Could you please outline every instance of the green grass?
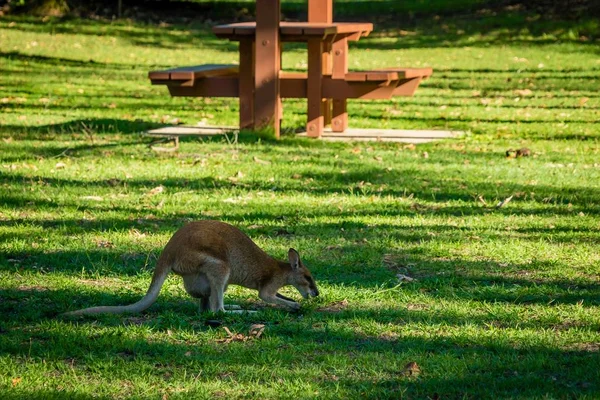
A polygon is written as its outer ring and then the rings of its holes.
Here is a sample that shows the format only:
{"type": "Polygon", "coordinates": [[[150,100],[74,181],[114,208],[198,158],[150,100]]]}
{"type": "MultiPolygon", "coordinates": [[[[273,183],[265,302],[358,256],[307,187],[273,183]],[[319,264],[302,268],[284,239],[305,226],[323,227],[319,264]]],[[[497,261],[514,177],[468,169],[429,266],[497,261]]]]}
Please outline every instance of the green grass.
{"type": "MultiPolygon", "coordinates": [[[[468,398],[600,398],[600,224],[600,127],[600,58],[596,42],[580,38],[581,25],[533,20],[526,31],[509,24],[509,14],[502,14],[495,27],[473,17],[450,19],[447,25],[430,21],[408,32],[389,25],[350,47],[352,69],[398,65],[434,67],[435,75],[418,90],[416,97],[383,101],[350,101],[349,110],[352,127],[465,130],[463,138],[416,146],[376,143],[332,144],[296,139],[291,132],[305,123],[306,102],[285,100],[284,135],[279,142],[245,132],[238,141],[189,139],[182,141],[178,154],[156,154],[148,146],[151,140],[138,133],[177,119],[187,124],[236,124],[238,103],[233,99],[171,99],[163,87],[152,87],[145,76],[150,69],[197,63],[236,61],[236,45],[213,38],[207,25],[154,26],[139,23],[21,18],[0,19],[0,392],[2,398],[468,398]],[[297,248],[316,278],[323,295],[304,303],[299,315],[264,305],[253,291],[231,287],[225,301],[260,310],[255,314],[218,316],[231,331],[246,334],[253,322],[267,325],[261,339],[227,343],[225,329],[206,326],[209,315],[200,315],[175,276],[168,280],[156,304],[143,314],[66,320],[56,317],[60,312],[93,305],[125,304],[139,299],[147,289],[155,260],[172,233],[186,221],[204,218],[219,219],[239,226],[269,253],[282,259],[290,246],[297,248]],[[505,150],[526,146],[535,154],[531,158],[506,159],[505,150]],[[421,373],[410,375],[403,370],[408,362],[417,362],[421,373]],[[415,278],[414,282],[397,282],[397,273],[415,278]],[[501,209],[494,206],[511,195],[513,200],[501,209]]],[[[305,69],[306,55],[302,48],[289,46],[283,64],[288,69],[305,69]]]]}

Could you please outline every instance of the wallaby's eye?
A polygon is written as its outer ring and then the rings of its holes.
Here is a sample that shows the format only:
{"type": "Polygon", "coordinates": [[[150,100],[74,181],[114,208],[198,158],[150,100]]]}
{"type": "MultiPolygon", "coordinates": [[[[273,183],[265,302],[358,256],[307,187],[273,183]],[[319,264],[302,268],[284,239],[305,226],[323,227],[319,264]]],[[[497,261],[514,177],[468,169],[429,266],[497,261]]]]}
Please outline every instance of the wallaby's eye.
{"type": "Polygon", "coordinates": [[[310,283],[312,283],[313,280],[311,279],[313,278],[307,275],[305,275],[305,279],[310,283]]]}

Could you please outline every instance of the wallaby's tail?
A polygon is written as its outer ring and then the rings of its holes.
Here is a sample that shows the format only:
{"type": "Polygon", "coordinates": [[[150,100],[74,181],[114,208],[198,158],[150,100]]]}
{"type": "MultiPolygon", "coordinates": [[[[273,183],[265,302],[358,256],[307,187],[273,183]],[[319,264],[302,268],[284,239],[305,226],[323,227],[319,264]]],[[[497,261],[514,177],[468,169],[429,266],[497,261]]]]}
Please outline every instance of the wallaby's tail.
{"type": "Polygon", "coordinates": [[[74,316],[84,315],[107,314],[132,313],[142,312],[151,306],[155,302],[166,279],[171,269],[172,268],[159,268],[158,265],[155,271],[149,288],[145,296],[137,302],[126,306],[101,306],[82,309],[62,314],[64,316],[74,316]]]}

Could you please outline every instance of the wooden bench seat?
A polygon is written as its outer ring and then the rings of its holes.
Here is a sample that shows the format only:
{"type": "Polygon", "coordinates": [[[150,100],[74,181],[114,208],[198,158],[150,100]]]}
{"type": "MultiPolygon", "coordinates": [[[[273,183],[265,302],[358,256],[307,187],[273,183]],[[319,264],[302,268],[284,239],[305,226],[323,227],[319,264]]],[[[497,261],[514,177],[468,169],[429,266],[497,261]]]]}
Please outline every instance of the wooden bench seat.
{"type": "MultiPolygon", "coordinates": [[[[432,68],[385,68],[380,70],[360,71],[352,71],[345,74],[344,79],[348,82],[354,82],[377,83],[384,86],[393,85],[394,89],[389,96],[412,96],[417,89],[421,81],[428,78],[432,75],[432,68]]],[[[370,98],[383,98],[381,97],[367,97],[370,98]]],[[[388,91],[379,91],[383,93],[388,91]]]]}
{"type": "Polygon", "coordinates": [[[166,85],[172,85],[188,87],[193,87],[198,79],[227,76],[236,76],[240,73],[238,65],[232,64],[203,64],[205,65],[189,66],[176,68],[165,70],[153,71],[149,72],[149,78],[153,84],[157,85],[161,84],[166,85]]]}
{"type": "MultiPolygon", "coordinates": [[[[329,76],[324,76],[322,89],[323,98],[327,98],[339,100],[352,99],[389,99],[393,96],[412,96],[416,90],[421,80],[430,76],[431,68],[391,68],[381,70],[348,72],[343,79],[336,79],[329,76]]],[[[210,64],[197,66],[177,68],[161,71],[155,71],[148,73],[153,85],[163,84],[167,86],[172,96],[206,97],[239,97],[239,69],[237,65],[219,65],[210,64]]],[[[281,98],[307,98],[307,84],[308,78],[306,72],[290,72],[280,71],[281,98]]]]}
{"type": "Polygon", "coordinates": [[[352,71],[345,74],[345,80],[350,81],[389,81],[420,78],[428,78],[432,73],[432,68],[385,68],[380,70],[358,71],[352,71]]]}

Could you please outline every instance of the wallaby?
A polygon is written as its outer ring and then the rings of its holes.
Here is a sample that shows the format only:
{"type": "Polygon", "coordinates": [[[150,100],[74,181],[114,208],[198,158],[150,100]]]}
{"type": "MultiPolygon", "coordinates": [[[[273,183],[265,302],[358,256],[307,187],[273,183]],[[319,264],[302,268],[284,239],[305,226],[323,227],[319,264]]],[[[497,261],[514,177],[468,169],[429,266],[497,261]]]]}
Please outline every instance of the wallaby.
{"type": "Polygon", "coordinates": [[[104,306],[87,308],[62,314],[69,316],[111,313],[136,313],[145,310],[155,302],[168,274],[172,272],[183,277],[185,289],[189,295],[200,300],[200,311],[224,311],[223,295],[228,285],[233,284],[258,290],[260,298],[266,302],[285,306],[292,310],[299,310],[300,304],[293,300],[278,293],[279,288],[288,285],[294,286],[304,298],[318,296],[319,292],[311,273],[303,264],[297,251],[291,248],[288,252],[288,262],[277,261],[262,250],[244,233],[236,227],[219,221],[204,220],[187,224],[176,232],[169,241],[158,259],[151,283],[145,296],[134,304],[123,306],[104,306]]]}

